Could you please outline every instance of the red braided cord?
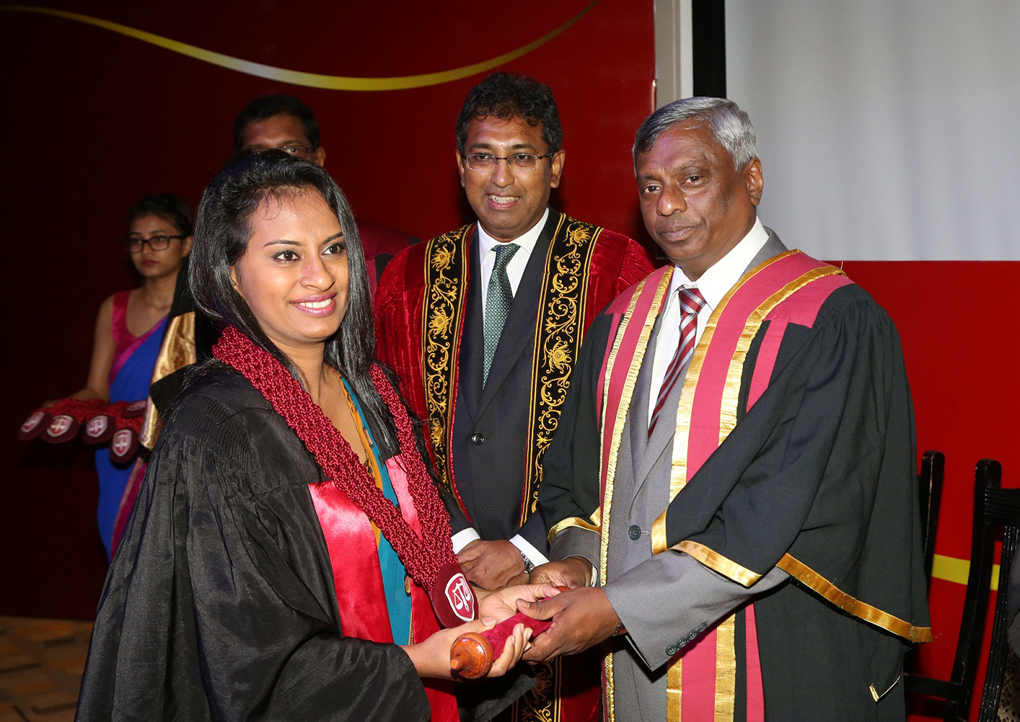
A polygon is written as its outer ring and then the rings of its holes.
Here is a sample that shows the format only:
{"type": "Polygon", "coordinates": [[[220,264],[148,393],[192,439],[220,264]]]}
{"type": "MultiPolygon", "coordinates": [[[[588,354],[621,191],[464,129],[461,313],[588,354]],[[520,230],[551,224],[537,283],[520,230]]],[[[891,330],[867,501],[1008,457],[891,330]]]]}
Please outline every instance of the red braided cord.
{"type": "Polygon", "coordinates": [[[100,399],[81,400],[70,398],[65,398],[56,401],[47,407],[43,407],[36,410],[49,413],[54,416],[65,414],[83,423],[98,415],[108,412],[108,403],[100,399]]]}
{"type": "Polygon", "coordinates": [[[271,355],[234,327],[225,330],[213,350],[214,357],[238,370],[274,407],[314,456],[328,478],[368,515],[389,541],[412,578],[425,589],[431,591],[435,585],[438,570],[445,564],[457,561],[451,547],[449,520],[438,493],[428,474],[414,442],[410,419],[395,390],[377,365],[370,367],[373,383],[394,419],[408,483],[422,530],[421,538],[414,532],[391,501],[386,498],[349,444],[297,380],[271,355]]]}
{"type": "Polygon", "coordinates": [[[65,415],[70,416],[83,425],[95,417],[102,415],[108,415],[113,420],[115,428],[129,428],[137,432],[140,431],[145,416],[140,413],[133,416],[124,416],[126,409],[135,402],[123,401],[108,403],[100,399],[81,400],[70,398],[64,398],[53,402],[50,406],[38,408],[32,413],[45,412],[52,416],[65,415]]]}

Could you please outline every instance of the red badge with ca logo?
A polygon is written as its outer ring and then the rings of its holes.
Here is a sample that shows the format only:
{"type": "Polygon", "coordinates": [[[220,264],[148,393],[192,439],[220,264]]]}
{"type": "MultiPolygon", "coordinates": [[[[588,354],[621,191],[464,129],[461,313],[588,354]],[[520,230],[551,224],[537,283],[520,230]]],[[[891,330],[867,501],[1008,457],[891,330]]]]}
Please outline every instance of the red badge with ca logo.
{"type": "Polygon", "coordinates": [[[88,420],[85,425],[84,439],[86,443],[94,444],[98,443],[102,443],[110,439],[115,430],[112,421],[111,417],[105,414],[100,414],[88,420]]]}
{"type": "Polygon", "coordinates": [[[114,433],[110,444],[109,451],[111,460],[115,463],[125,464],[131,461],[138,448],[138,436],[130,429],[121,428],[114,433]]]}
{"type": "Polygon", "coordinates": [[[51,415],[44,410],[40,409],[32,414],[20,427],[18,435],[19,440],[27,441],[35,438],[43,433],[51,420],[51,415]]]}
{"type": "Polygon", "coordinates": [[[148,401],[144,399],[143,400],[135,401],[127,404],[121,413],[123,418],[134,418],[142,415],[146,412],[148,401]]]}
{"type": "Polygon", "coordinates": [[[61,443],[67,441],[76,435],[80,427],[79,421],[69,414],[61,414],[54,416],[42,437],[44,441],[51,443],[61,443]]]}
{"type": "Polygon", "coordinates": [[[459,564],[451,561],[438,571],[435,587],[430,594],[433,607],[439,621],[445,628],[453,627],[475,619],[478,613],[477,599],[459,564]]]}

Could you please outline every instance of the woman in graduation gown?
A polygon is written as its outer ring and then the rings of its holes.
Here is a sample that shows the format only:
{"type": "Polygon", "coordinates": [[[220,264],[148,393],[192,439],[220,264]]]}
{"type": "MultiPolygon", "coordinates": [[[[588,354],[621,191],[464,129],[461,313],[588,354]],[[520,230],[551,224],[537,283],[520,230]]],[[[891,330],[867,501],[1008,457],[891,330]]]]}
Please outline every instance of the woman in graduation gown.
{"type": "MultiPolygon", "coordinates": [[[[199,211],[189,280],[196,303],[227,326],[213,353],[175,402],[150,461],[146,479],[103,591],[78,707],[78,720],[382,720],[457,719],[448,659],[451,642],[463,631],[478,631],[513,613],[515,597],[546,596],[548,587],[523,587],[485,597],[477,605],[485,619],[442,630],[436,618],[460,620],[473,600],[448,595],[452,552],[446,515],[423,458],[424,443],[390,379],[374,361],[374,339],[366,268],[354,220],[339,188],[319,166],[271,152],[241,159],[220,173],[205,192],[199,211]]],[[[501,675],[521,657],[529,635],[518,625],[490,674],[501,675]]]]}

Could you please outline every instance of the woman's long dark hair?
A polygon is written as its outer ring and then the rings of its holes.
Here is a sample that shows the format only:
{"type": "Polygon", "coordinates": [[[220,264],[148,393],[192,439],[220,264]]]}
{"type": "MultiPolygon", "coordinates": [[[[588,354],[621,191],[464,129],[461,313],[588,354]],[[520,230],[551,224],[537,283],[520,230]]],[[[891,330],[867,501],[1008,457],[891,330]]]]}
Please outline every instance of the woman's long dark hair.
{"type": "Polygon", "coordinates": [[[269,339],[245,301],[233,286],[230,270],[245,254],[252,231],[251,220],[260,203],[267,199],[285,198],[296,192],[312,190],[319,193],[338,218],[347,248],[349,285],[346,312],[338,330],[325,344],[325,361],[339,371],[352,385],[381,447],[387,456],[397,450],[395,429],[385,405],[374,388],[369,372],[375,356],[375,337],[367,269],[358,230],[348,203],[342,191],[325,170],[311,162],[292,157],[280,150],[238,156],[217,175],[205,190],[198,210],[189,273],[189,286],[195,302],[204,313],[233,325],[276,358],[300,381],[300,375],[291,360],[269,339]]]}

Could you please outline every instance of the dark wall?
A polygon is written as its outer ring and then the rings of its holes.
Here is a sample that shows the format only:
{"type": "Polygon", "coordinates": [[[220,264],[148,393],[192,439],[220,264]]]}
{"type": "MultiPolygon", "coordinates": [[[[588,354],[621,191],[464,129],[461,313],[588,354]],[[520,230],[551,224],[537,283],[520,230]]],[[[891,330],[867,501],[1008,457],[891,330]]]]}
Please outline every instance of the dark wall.
{"type": "MultiPolygon", "coordinates": [[[[466,219],[454,161],[454,122],[466,92],[485,72],[414,89],[359,92],[307,87],[251,76],[74,18],[9,10],[0,12],[0,90],[4,144],[0,166],[0,232],[8,250],[0,284],[7,355],[0,382],[7,396],[0,412],[0,614],[87,618],[93,614],[106,567],[94,520],[96,486],[89,456],[77,442],[59,448],[15,441],[16,426],[42,401],[67,395],[85,384],[96,310],[105,296],[133,285],[122,246],[126,211],[141,195],[161,191],[178,192],[196,204],[202,188],[230,153],[233,116],[252,98],[270,92],[292,92],[314,108],[321,124],[328,168],[348,193],[356,214],[426,238],[459,225],[466,219]]],[[[636,236],[641,234],[629,154],[635,128],[653,107],[652,3],[520,0],[498,20],[477,2],[312,3],[307,0],[203,3],[192,0],[170,4],[54,0],[49,6],[243,60],[295,71],[363,78],[399,77],[456,70],[511,53],[581,17],[546,43],[498,67],[536,76],[554,88],[565,132],[566,168],[558,204],[570,214],[636,236]]]]}

